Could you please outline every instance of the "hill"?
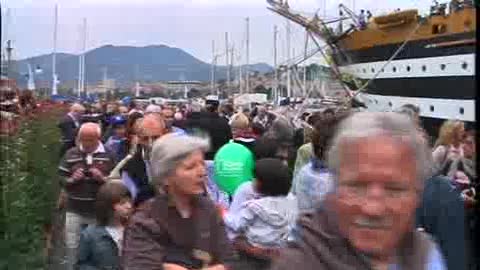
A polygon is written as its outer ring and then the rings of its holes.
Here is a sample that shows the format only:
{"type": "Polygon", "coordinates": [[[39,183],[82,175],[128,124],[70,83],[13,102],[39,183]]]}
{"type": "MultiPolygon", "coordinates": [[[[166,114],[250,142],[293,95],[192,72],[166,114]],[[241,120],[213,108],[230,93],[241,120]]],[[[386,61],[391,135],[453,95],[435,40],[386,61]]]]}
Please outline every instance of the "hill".
{"type": "MultiPolygon", "coordinates": [[[[188,53],[178,48],[169,47],[164,45],[155,45],[142,47],[106,45],[86,52],[86,79],[87,83],[95,83],[103,79],[103,73],[105,67],[107,70],[108,78],[115,79],[118,85],[126,85],[138,80],[147,82],[177,80],[187,80],[210,81],[211,65],[200,60],[188,53]]],[[[27,74],[27,66],[29,62],[34,67],[40,66],[44,73],[36,75],[36,81],[46,81],[49,88],[51,84],[52,54],[47,54],[18,61],[16,65],[21,74],[27,74]]],[[[78,56],[73,54],[57,53],[57,73],[61,82],[73,82],[77,80],[78,74],[78,56]]],[[[272,71],[272,67],[265,63],[251,64],[249,70],[264,73],[272,71]]],[[[222,79],[226,78],[226,66],[216,66],[216,79],[222,79]]],[[[26,85],[26,79],[23,77],[17,79],[20,85],[26,85]]]]}

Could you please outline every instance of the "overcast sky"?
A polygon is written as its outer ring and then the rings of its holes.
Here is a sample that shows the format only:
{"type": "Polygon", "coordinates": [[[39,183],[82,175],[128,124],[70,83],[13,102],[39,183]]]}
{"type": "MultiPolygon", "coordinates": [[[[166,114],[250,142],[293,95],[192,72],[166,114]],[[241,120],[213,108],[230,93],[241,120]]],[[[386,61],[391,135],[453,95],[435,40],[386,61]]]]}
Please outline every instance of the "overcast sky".
{"type": "MultiPolygon", "coordinates": [[[[52,52],[53,42],[54,6],[57,2],[59,7],[58,51],[76,53],[80,52],[80,26],[83,17],[87,18],[88,24],[87,50],[108,44],[140,46],[164,44],[182,49],[204,61],[210,62],[212,58],[212,40],[216,41],[217,53],[225,50],[224,32],[229,32],[231,42],[245,57],[245,45],[241,45],[245,38],[245,17],[250,17],[251,44],[250,49],[250,63],[261,62],[273,63],[273,26],[278,25],[280,31],[279,42],[279,62],[286,57],[285,20],[267,9],[266,0],[0,0],[2,4],[2,31],[14,40],[15,58],[24,58],[52,52]],[[10,16],[6,24],[5,8],[10,8],[10,16]]],[[[362,8],[371,10],[373,15],[398,8],[406,8],[417,7],[426,12],[431,1],[425,0],[342,0],[346,5],[351,6],[354,1],[356,11],[362,8]]],[[[289,0],[291,8],[308,13],[324,7],[323,1],[327,1],[327,16],[338,14],[337,7],[341,0],[289,0]]],[[[303,49],[304,32],[297,26],[292,26],[292,37],[295,54],[299,55],[303,49]]],[[[223,64],[225,59],[219,59],[223,64]]],[[[318,14],[323,15],[323,10],[318,14]]]]}

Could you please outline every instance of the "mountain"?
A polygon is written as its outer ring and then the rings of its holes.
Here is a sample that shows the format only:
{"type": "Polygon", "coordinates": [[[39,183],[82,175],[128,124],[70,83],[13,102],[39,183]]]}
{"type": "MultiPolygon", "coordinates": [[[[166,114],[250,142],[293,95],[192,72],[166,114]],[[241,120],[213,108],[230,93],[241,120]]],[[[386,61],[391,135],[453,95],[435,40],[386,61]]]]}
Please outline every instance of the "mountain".
{"type": "MultiPolygon", "coordinates": [[[[116,79],[117,85],[130,85],[136,80],[153,82],[157,81],[186,80],[210,81],[211,65],[200,60],[180,49],[161,45],[157,45],[141,47],[105,45],[87,52],[85,57],[86,67],[86,81],[91,84],[103,80],[104,71],[106,67],[108,79],[116,79]]],[[[52,55],[48,54],[17,61],[16,65],[21,74],[28,74],[28,62],[34,68],[38,66],[43,70],[42,74],[35,75],[36,81],[44,81],[49,88],[51,84],[52,55]]],[[[68,81],[73,86],[78,77],[78,56],[73,54],[57,53],[57,73],[61,84],[68,81]]],[[[249,70],[264,73],[272,71],[272,67],[265,63],[251,64],[249,70]]],[[[227,70],[225,66],[216,66],[216,79],[225,79],[227,70]]],[[[27,84],[24,76],[17,79],[20,85],[27,84]]],[[[234,67],[234,75],[236,71],[239,67],[234,67]]]]}

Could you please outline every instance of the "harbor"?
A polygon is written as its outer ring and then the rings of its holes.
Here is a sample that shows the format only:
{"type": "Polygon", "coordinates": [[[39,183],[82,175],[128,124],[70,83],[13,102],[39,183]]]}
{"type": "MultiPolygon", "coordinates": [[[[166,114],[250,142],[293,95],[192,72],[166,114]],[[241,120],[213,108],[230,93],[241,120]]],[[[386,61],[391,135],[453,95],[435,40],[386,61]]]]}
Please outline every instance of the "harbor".
{"type": "Polygon", "coordinates": [[[478,4],[470,0],[389,2],[374,4],[352,0],[320,0],[316,1],[270,0],[255,3],[194,1],[125,3],[83,3],[77,7],[65,0],[30,3],[1,1],[0,154],[0,238],[8,260],[0,260],[0,269],[41,269],[56,270],[91,269],[199,269],[282,270],[320,265],[320,269],[429,269],[415,264],[434,265],[441,269],[480,270],[478,237],[480,233],[479,183],[476,171],[475,59],[476,55],[476,13],[478,4]],[[349,250],[343,258],[324,238],[323,228],[344,240],[349,250]],[[404,251],[403,238],[413,249],[404,251]],[[351,223],[338,222],[336,214],[351,223]],[[291,252],[300,242],[301,252],[291,252]],[[31,36],[22,34],[25,29],[32,31],[31,36]],[[412,252],[412,256],[401,257],[404,252],[412,252]]]}

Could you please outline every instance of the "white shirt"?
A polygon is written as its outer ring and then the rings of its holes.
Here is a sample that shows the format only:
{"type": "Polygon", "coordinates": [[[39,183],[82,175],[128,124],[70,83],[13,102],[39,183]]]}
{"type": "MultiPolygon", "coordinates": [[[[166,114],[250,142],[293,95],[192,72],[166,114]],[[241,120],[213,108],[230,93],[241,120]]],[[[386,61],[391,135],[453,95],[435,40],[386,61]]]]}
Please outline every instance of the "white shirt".
{"type": "Polygon", "coordinates": [[[116,244],[120,254],[120,252],[122,248],[122,243],[124,230],[123,227],[118,227],[106,226],[105,228],[112,238],[116,244]]]}

